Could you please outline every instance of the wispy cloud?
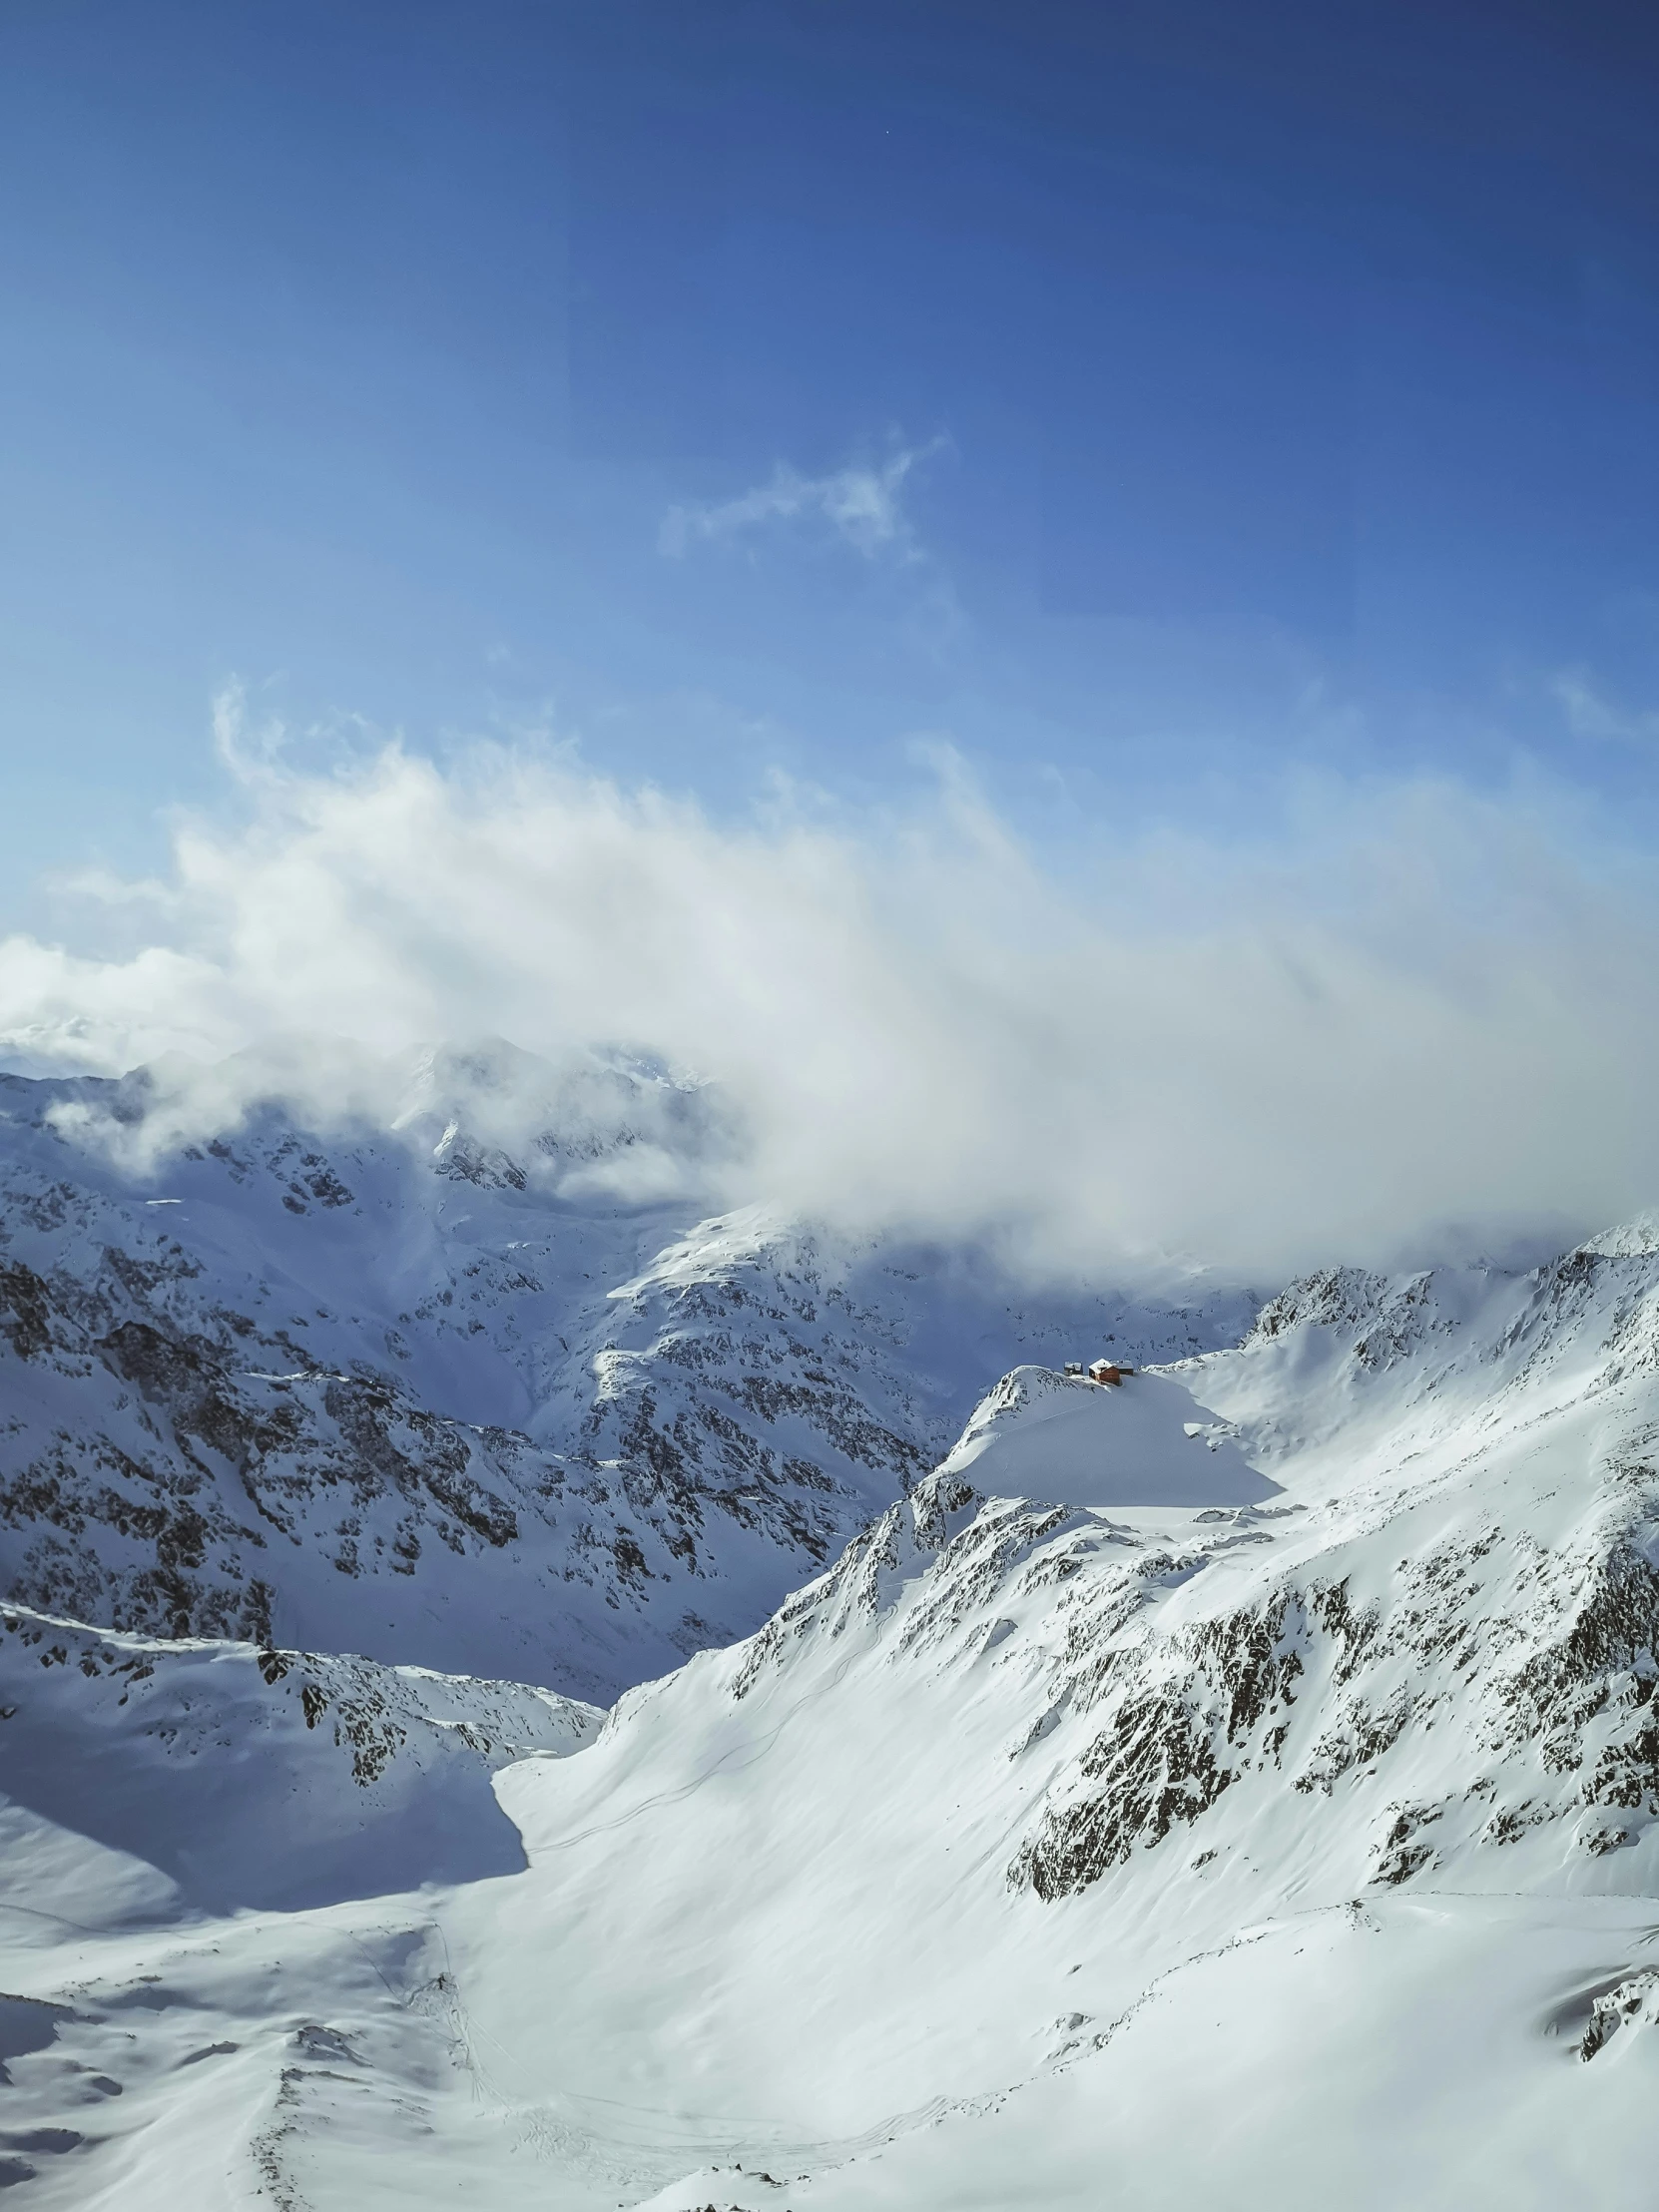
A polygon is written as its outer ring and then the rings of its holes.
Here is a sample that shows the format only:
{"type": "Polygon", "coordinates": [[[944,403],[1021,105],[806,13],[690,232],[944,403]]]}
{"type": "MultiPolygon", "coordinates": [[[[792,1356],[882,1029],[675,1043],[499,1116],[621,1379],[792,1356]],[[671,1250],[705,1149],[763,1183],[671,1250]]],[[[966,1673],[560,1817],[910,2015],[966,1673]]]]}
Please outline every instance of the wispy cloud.
{"type": "Polygon", "coordinates": [[[671,506],[659,531],[659,550],[670,557],[683,557],[694,544],[726,542],[779,525],[808,524],[829,531],[867,560],[886,558],[912,562],[922,556],[902,499],[905,483],[917,466],[945,447],[945,439],[936,438],[919,447],[897,447],[882,464],[857,464],[815,478],[779,461],[768,481],[722,503],[671,506]]]}
{"type": "Polygon", "coordinates": [[[1630,711],[1609,700],[1584,669],[1571,669],[1558,674],[1550,688],[1562,710],[1570,733],[1579,739],[1646,746],[1659,745],[1659,711],[1630,711]]]}

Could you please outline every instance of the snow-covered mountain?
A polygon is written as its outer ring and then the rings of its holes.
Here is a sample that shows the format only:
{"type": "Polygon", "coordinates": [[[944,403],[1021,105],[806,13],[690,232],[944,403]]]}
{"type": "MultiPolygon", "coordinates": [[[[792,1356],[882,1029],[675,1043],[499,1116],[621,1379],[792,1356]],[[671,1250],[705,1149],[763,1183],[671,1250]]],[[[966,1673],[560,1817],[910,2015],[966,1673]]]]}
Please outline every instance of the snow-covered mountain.
{"type": "Polygon", "coordinates": [[[496,1770],[531,1753],[569,1753],[595,1737],[602,1711],[536,1688],[385,1667],[354,1656],[261,1649],[245,1644],[123,1636],[11,1606],[0,1612],[0,1672],[6,1853],[14,1879],[42,1839],[48,1840],[27,1880],[84,1918],[164,1922],[190,1912],[312,1905],[438,1880],[463,1881],[523,1867],[517,1841],[500,1818],[489,1785],[496,1770]]]}
{"type": "MultiPolygon", "coordinates": [[[[370,1850],[316,1876],[327,1902],[208,1915],[114,1846],[177,1833],[155,1808],[180,1803],[170,1706],[119,1706],[120,1670],[158,1646],[85,1637],[19,1611],[0,1648],[1,1726],[131,1732],[103,1830],[18,1795],[5,1865],[5,2152],[42,2206],[250,2205],[735,2208],[1255,2207],[1648,2206],[1659,2139],[1659,1955],[1653,1935],[1659,1870],[1659,1232],[1639,1223],[1527,1274],[1475,1268],[1387,1280],[1347,1270],[1306,1279],[1266,1306],[1241,1342],[1105,1387],[1026,1362],[992,1389],[940,1465],[896,1495],[754,1635],[627,1692],[591,1741],[585,1712],[491,1685],[443,1684],[251,1649],[168,1653],[178,1706],[218,1667],[228,1683],[185,1755],[227,1766],[269,1729],[294,1787],[327,1804],[356,1769],[348,1703],[396,1716],[380,1788],[447,1723],[446,1756],[494,1765],[503,1839],[523,1841],[518,1872],[437,1864],[428,1887],[369,1897],[370,1850]],[[334,1702],[306,1729],[306,1685],[334,1702]]],[[[446,1782],[466,1850],[485,1849],[460,1764],[446,1782]]]]}
{"type": "Polygon", "coordinates": [[[849,1243],[754,1208],[709,1218],[698,1181],[728,1140],[718,1099],[645,1063],[611,1057],[557,1070],[501,1044],[421,1055],[394,1084],[383,1118],[324,1135],[268,1106],[220,1137],[170,1140],[167,1074],[108,1083],[0,1078],[0,1597],[140,1634],[246,1637],[544,1683],[599,1698],[754,1629],[778,1601],[938,1459],[989,1378],[1013,1363],[1122,1346],[1126,1357],[1169,1357],[1235,1340],[1257,1302],[1197,1279],[1188,1297],[1150,1305],[1100,1290],[1035,1297],[984,1253],[849,1243]]]}

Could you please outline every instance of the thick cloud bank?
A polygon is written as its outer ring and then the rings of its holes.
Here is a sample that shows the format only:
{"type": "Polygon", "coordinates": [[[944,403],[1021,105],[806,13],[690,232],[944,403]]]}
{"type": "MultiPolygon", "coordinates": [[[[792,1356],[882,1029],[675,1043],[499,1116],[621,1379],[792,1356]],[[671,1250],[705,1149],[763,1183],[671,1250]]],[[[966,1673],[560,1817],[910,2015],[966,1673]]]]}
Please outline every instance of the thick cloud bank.
{"type": "Polygon", "coordinates": [[[1038,1264],[1069,1268],[1119,1253],[1183,1253],[1248,1270],[1407,1252],[1457,1223],[1482,1236],[1599,1225],[1659,1194],[1654,1111],[1659,923],[1640,872],[1609,888],[1544,809],[1425,787],[1314,807],[1275,858],[1176,838],[1060,875],[1044,872],[945,763],[936,796],[913,817],[858,823],[788,803],[741,827],[556,763],[490,751],[447,771],[393,749],[333,776],[242,765],[250,813],[239,828],[185,827],[167,882],[104,885],[99,927],[127,943],[98,957],[24,936],[0,943],[0,1039],[14,1066],[113,1072],[166,1056],[174,1131],[198,1134],[274,1090],[326,1117],[389,1112],[381,1071],[419,1041],[495,1034],[555,1058],[596,1042],[641,1047],[719,1084],[733,1141],[701,1164],[714,1201],[761,1197],[855,1226],[1008,1233],[1038,1264]]]}

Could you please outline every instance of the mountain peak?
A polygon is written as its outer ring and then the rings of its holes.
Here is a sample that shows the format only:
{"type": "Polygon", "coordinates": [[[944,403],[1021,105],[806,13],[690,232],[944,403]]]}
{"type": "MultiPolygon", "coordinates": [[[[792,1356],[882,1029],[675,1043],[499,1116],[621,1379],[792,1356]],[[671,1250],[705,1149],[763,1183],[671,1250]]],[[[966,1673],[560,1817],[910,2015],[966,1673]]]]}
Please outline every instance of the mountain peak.
{"type": "Polygon", "coordinates": [[[1578,1250],[1589,1255],[1608,1258],[1648,1257],[1659,1253],[1659,1210],[1650,1207],[1584,1241],[1578,1250]]]}
{"type": "Polygon", "coordinates": [[[969,1478],[980,1492],[1082,1506],[1220,1506],[1254,1504],[1276,1494],[1279,1486],[1252,1466],[1224,1423],[1171,1376],[1142,1372],[1114,1386],[1028,1364],[1007,1374],[979,1403],[942,1469],[969,1478]]]}

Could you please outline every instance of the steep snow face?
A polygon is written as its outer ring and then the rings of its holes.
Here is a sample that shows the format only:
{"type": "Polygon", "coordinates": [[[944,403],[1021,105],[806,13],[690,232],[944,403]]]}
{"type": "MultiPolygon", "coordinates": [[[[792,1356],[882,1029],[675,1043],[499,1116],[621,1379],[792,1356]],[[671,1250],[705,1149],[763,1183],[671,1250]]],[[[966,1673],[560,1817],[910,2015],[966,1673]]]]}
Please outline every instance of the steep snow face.
{"type": "Polygon", "coordinates": [[[91,1933],[16,1917],[0,1972],[18,2005],[12,2138],[77,2135],[62,2152],[31,2152],[38,2202],[148,2212],[200,2175],[200,2200],[328,2208],[475,2201],[576,2212],[1048,2206],[1444,2207],[1648,2206],[1658,2145],[1659,1971],[1653,1934],[1659,1846],[1659,1255],[1604,1238],[1536,1273],[1311,1278],[1268,1308],[1245,1344],[1095,1396],[1016,1373],[975,1413],[960,1453],[890,1504],[753,1637],[628,1693],[576,1757],[529,1756],[494,1778],[529,1862],[523,1872],[318,1912],[91,1933]],[[1256,1503],[1111,1503],[1007,1485],[1012,1450],[1037,1474],[1047,1430],[1062,1492],[1079,1462],[1071,1421],[1096,1424],[1082,1462],[1094,1480],[1100,1425],[1160,1381],[1192,1393],[1198,1436],[1144,1395],[1149,1450],[1228,1442],[1279,1488],[1256,1503]]]}
{"type": "Polygon", "coordinates": [[[1192,1304],[1144,1305],[1108,1294],[1026,1297],[981,1254],[844,1246],[756,1210],[709,1219],[684,1194],[724,1142],[718,1102],[643,1065],[614,1060],[554,1076],[529,1056],[496,1047],[424,1055],[409,1073],[391,1130],[324,1137],[266,1112],[233,1137],[158,1154],[147,1134],[162,1085],[0,1080],[0,1591],[35,1608],[148,1635],[250,1638],[540,1681],[602,1699],[749,1629],[941,1455],[985,1381],[1014,1360],[1121,1348],[1126,1358],[1175,1357],[1238,1338],[1258,1302],[1197,1283],[1192,1304]]]}

